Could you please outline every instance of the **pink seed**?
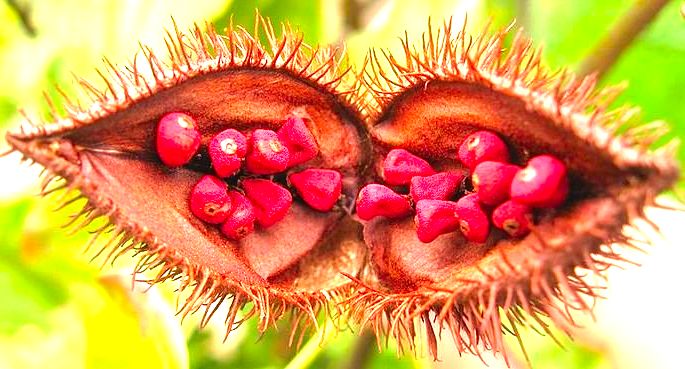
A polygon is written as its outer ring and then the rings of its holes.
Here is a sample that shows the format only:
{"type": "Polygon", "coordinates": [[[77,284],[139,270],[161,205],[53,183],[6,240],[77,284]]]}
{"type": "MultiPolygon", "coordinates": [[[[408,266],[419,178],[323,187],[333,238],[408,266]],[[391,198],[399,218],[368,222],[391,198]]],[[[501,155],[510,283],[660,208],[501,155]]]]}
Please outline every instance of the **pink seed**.
{"type": "Polygon", "coordinates": [[[488,131],[477,131],[467,137],[461,145],[458,151],[458,156],[461,162],[467,167],[472,170],[480,163],[484,161],[495,161],[504,163],[509,161],[509,154],[508,147],[500,137],[493,133],[488,131]]]}
{"type": "Polygon", "coordinates": [[[229,238],[233,240],[239,240],[245,237],[254,231],[254,223],[256,219],[256,213],[253,205],[246,197],[239,192],[232,190],[228,192],[231,201],[232,209],[226,220],[221,227],[221,232],[229,238]]]}
{"type": "Polygon", "coordinates": [[[435,172],[429,163],[423,159],[403,149],[393,149],[388,154],[382,164],[383,172],[383,177],[388,184],[393,185],[405,185],[409,184],[412,178],[416,176],[428,176],[434,174],[435,172]]]}
{"type": "Polygon", "coordinates": [[[356,200],[356,208],[357,214],[361,220],[369,220],[375,217],[380,216],[391,218],[400,218],[409,215],[412,210],[409,200],[405,197],[395,192],[391,189],[383,185],[377,184],[369,184],[361,189],[356,200]]]}
{"type": "Polygon", "coordinates": [[[530,227],[532,223],[532,209],[528,206],[512,200],[509,200],[498,206],[492,213],[492,221],[495,226],[503,230],[512,237],[522,237],[526,235],[530,232],[530,227]]]}
{"type": "Polygon", "coordinates": [[[292,167],[310,160],[314,158],[318,155],[319,149],[316,140],[301,117],[294,116],[290,116],[278,131],[278,136],[281,141],[288,149],[290,155],[287,167],[292,167]]]}
{"type": "Polygon", "coordinates": [[[214,136],[210,141],[208,149],[211,162],[215,172],[219,177],[226,178],[230,177],[239,171],[242,161],[246,154],[247,150],[247,140],[242,133],[234,129],[227,129],[214,136]]]}
{"type": "Polygon", "coordinates": [[[566,200],[568,196],[569,184],[568,180],[564,180],[557,191],[555,196],[551,198],[547,206],[540,206],[543,207],[552,208],[556,208],[562,205],[566,200]]]}
{"type": "Polygon", "coordinates": [[[156,146],[157,153],[162,162],[169,167],[178,167],[186,164],[191,160],[198,150],[201,142],[201,135],[193,118],[183,113],[176,113],[165,114],[160,120],[157,127],[156,146]]]}
{"type": "Polygon", "coordinates": [[[342,181],[340,173],[334,170],[324,169],[307,169],[301,172],[290,174],[288,180],[306,204],[319,211],[330,211],[336,203],[341,194],[342,188],[342,181]]]}
{"type": "Polygon", "coordinates": [[[568,194],[568,183],[566,166],[558,159],[549,155],[541,155],[530,159],[527,166],[516,174],[511,185],[511,198],[519,202],[533,207],[548,208],[554,208],[563,204],[568,194]]]}
{"type": "Polygon", "coordinates": [[[273,174],[284,171],[288,167],[289,155],[288,148],[284,146],[274,131],[261,129],[256,129],[252,134],[249,141],[249,148],[246,160],[246,169],[250,172],[256,174],[273,174]]]}
{"type": "Polygon", "coordinates": [[[477,194],[473,193],[460,198],[457,202],[457,206],[456,213],[460,220],[460,229],[465,238],[471,242],[484,243],[488,238],[490,224],[487,215],[480,205],[480,201],[477,194]]]}
{"type": "Polygon", "coordinates": [[[255,208],[257,222],[261,227],[266,228],[278,222],[286,216],[292,203],[292,196],[288,190],[281,186],[269,180],[263,179],[246,179],[242,181],[242,186],[246,196],[255,208]]]}
{"type": "Polygon", "coordinates": [[[474,170],[472,176],[472,182],[474,189],[478,194],[481,203],[494,206],[500,204],[508,199],[513,178],[521,168],[515,165],[502,163],[493,161],[485,161],[477,165],[474,170]]]}
{"type": "Polygon", "coordinates": [[[225,221],[231,209],[231,202],[227,190],[227,184],[220,179],[211,175],[204,175],[195,185],[192,190],[190,196],[190,208],[192,213],[197,217],[205,222],[212,224],[218,224],[225,221]]]}
{"type": "Polygon", "coordinates": [[[440,200],[447,200],[453,197],[458,190],[464,178],[463,174],[459,172],[441,172],[439,173],[423,177],[416,176],[411,179],[410,189],[410,193],[414,202],[425,199],[440,200]]]}
{"type": "Polygon", "coordinates": [[[419,200],[416,204],[416,214],[414,219],[417,229],[417,234],[418,238],[421,242],[428,243],[433,241],[440,235],[456,231],[460,228],[460,220],[457,216],[456,212],[457,208],[457,204],[451,201],[435,200],[419,200]]]}

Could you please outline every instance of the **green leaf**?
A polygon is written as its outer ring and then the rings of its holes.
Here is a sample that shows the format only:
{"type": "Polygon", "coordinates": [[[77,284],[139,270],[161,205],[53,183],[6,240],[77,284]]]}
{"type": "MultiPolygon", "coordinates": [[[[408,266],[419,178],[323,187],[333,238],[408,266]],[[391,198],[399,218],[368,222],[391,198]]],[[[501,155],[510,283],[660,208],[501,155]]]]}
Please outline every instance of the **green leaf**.
{"type": "Polygon", "coordinates": [[[98,289],[85,285],[73,290],[75,301],[85,316],[85,325],[88,343],[87,358],[88,368],[138,368],[142,369],[153,368],[179,369],[188,367],[188,355],[185,338],[174,310],[161,296],[154,287],[145,293],[137,290],[132,291],[129,277],[115,274],[100,277],[98,289]]]}
{"type": "Polygon", "coordinates": [[[0,334],[0,368],[43,369],[43,368],[60,369],[86,368],[85,357],[87,342],[84,330],[82,316],[74,309],[68,306],[44,312],[44,324],[39,325],[33,324],[26,324],[12,334],[0,334]]]}
{"type": "MultiPolygon", "coordinates": [[[[685,83],[685,69],[681,68],[685,60],[685,30],[682,18],[679,13],[679,2],[671,2],[661,12],[655,21],[637,37],[612,68],[602,82],[603,85],[610,85],[625,81],[629,81],[629,87],[614,105],[625,104],[636,105],[642,107],[645,121],[660,119],[668,121],[674,131],[659,142],[663,143],[671,138],[685,135],[685,129],[681,123],[685,121],[685,105],[679,91],[685,83]]],[[[602,2],[586,0],[569,2],[552,2],[537,0],[531,2],[531,9],[535,10],[531,25],[531,34],[536,43],[545,43],[544,57],[552,68],[577,65],[584,59],[618,19],[623,16],[633,2],[625,0],[610,2],[602,2]]],[[[679,156],[681,163],[685,163],[685,150],[681,149],[679,156]]]]}
{"type": "Polygon", "coordinates": [[[36,324],[41,327],[45,328],[47,323],[45,319],[47,312],[65,302],[66,298],[64,286],[29,269],[5,260],[0,260],[0,269],[4,272],[0,273],[0,294],[5,302],[0,305],[0,334],[11,334],[21,327],[26,324],[36,324]]]}
{"type": "Polygon", "coordinates": [[[0,306],[0,334],[11,334],[25,324],[34,323],[42,327],[47,323],[45,318],[49,310],[63,303],[66,299],[66,292],[63,285],[49,274],[33,267],[25,250],[28,246],[22,239],[22,232],[27,215],[31,208],[31,202],[26,200],[0,206],[0,213],[5,215],[0,220],[0,265],[0,294],[4,301],[0,306]]]}
{"type": "MultiPolygon", "coordinates": [[[[685,106],[683,102],[681,90],[685,83],[685,30],[682,19],[679,14],[679,5],[676,1],[664,8],[654,24],[649,27],[622,56],[606,77],[605,84],[614,84],[624,80],[628,81],[629,87],[618,99],[617,104],[626,104],[637,105],[642,107],[644,121],[665,120],[672,128],[672,132],[661,139],[657,143],[664,143],[673,138],[685,136],[685,106]]],[[[680,162],[685,164],[685,148],[681,148],[679,155],[680,162]]]]}

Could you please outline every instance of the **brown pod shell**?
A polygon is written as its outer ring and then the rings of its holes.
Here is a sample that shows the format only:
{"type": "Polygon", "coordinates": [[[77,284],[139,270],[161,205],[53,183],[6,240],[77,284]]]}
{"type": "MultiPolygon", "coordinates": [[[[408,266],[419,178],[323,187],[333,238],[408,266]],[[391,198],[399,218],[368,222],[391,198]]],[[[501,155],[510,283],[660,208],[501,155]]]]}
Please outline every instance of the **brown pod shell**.
{"type": "Polygon", "coordinates": [[[358,102],[362,97],[359,79],[353,74],[339,50],[333,47],[312,47],[303,43],[302,37],[284,25],[281,36],[277,38],[270,22],[258,16],[255,32],[251,34],[241,28],[230,29],[224,37],[211,28],[204,31],[196,27],[187,34],[177,31],[167,39],[169,53],[167,63],[147,48],[142,47],[143,58],[125,69],[108,64],[109,76],[103,77],[107,89],[102,91],[81,80],[84,89],[96,98],[88,109],[67,105],[68,117],[52,116],[49,122],[26,125],[21,132],[7,134],[7,140],[14,149],[46,168],[46,194],[53,179],[64,178],[68,189],[77,189],[89,201],[80,214],[85,218],[81,228],[96,218],[105,217],[109,225],[96,231],[92,241],[114,235],[99,254],[114,258],[131,249],[140,254],[137,272],[155,268],[155,282],[181,277],[183,290],[190,296],[181,309],[182,315],[205,307],[204,325],[223,300],[233,297],[226,328],[232,331],[238,309],[251,301],[253,307],[247,316],[258,316],[262,330],[273,324],[288,310],[314,319],[330,300],[340,301],[350,289],[351,280],[339,277],[341,272],[355,276],[362,267],[364,248],[359,225],[346,221],[348,204],[323,214],[299,203],[293,204],[285,218],[269,229],[259,229],[239,241],[233,241],[223,236],[218,228],[204,223],[192,216],[187,202],[191,188],[203,174],[212,172],[206,147],[213,136],[230,127],[246,134],[257,128],[276,130],[293,114],[302,117],[320,149],[316,157],[298,168],[314,167],[338,170],[343,178],[343,192],[348,199],[353,199],[366,169],[370,150],[358,102]],[[155,127],[160,118],[167,112],[183,112],[195,118],[204,148],[185,167],[169,169],[160,162],[155,151],[155,127]],[[258,33],[266,36],[267,46],[260,45],[258,33]]]}
{"type": "Polygon", "coordinates": [[[43,193],[75,189],[89,201],[77,217],[82,228],[97,218],[106,218],[107,225],[95,230],[91,243],[110,236],[100,252],[105,262],[132,250],[138,257],[137,273],[153,269],[157,272],[151,283],[179,279],[188,298],[179,311],[184,315],[204,308],[203,326],[228,298],[227,333],[235,328],[237,311],[251,302],[247,317],[257,317],[262,332],[290,311],[294,313],[292,338],[299,328],[316,326],[318,312],[372,327],[378,339],[395,337],[401,350],[417,350],[416,337],[426,337],[428,351],[437,359],[437,328],[448,328],[459,352],[504,351],[502,331],[518,334],[517,326],[530,323],[549,331],[539,317],[547,316],[563,327],[571,322],[568,310],[590,310],[586,298],[595,298],[597,292],[582,279],[578,270],[599,271],[624,261],[619,248],[641,242],[623,234],[624,229],[644,216],[644,207],[657,205],[654,197],[673,186],[680,176],[673,143],[652,151],[648,144],[658,135],[633,126],[633,109],[607,110],[606,106],[616,95],[617,89],[596,90],[594,77],[576,78],[566,73],[551,74],[541,66],[539,52],[518,32],[507,52],[501,51],[506,32],[471,37],[450,24],[429,30],[420,48],[413,48],[405,38],[403,59],[389,54],[384,62],[372,50],[362,78],[352,73],[336,48],[308,46],[286,25],[278,38],[269,22],[259,16],[253,34],[237,27],[220,36],[212,28],[170,35],[168,62],[143,46],[141,61],[122,69],[109,63],[104,91],[79,81],[95,101],[86,109],[66,103],[67,117],[54,114],[47,123],[29,124],[6,138],[13,149],[46,168],[43,193]],[[492,231],[486,243],[470,243],[456,231],[425,244],[418,240],[412,218],[360,220],[352,212],[359,189],[367,183],[382,182],[382,157],[399,147],[427,160],[436,171],[466,172],[457,159],[459,143],[478,129],[494,132],[510,146],[512,163],[522,166],[532,155],[549,154],[561,159],[569,169],[570,195],[563,207],[541,211],[528,237],[508,240],[501,231],[492,231]],[[314,211],[297,198],[284,219],[267,229],[257,229],[239,241],[231,241],[192,215],[186,201],[193,184],[211,169],[209,157],[203,148],[184,168],[166,168],[155,154],[155,125],[161,116],[171,111],[189,114],[196,120],[203,147],[219,132],[231,127],[245,134],[256,128],[277,130],[291,113],[302,117],[318,144],[319,154],[313,160],[290,169],[323,168],[340,171],[344,187],[340,202],[329,212],[314,211]],[[259,44],[260,33],[268,45],[259,44]]]}
{"type": "MultiPolygon", "coordinates": [[[[591,310],[586,299],[596,298],[596,291],[581,278],[579,270],[598,271],[623,262],[620,247],[632,247],[639,242],[623,234],[625,227],[644,217],[645,206],[654,205],[656,195],[672,187],[680,176],[673,143],[653,152],[648,145],[660,136],[658,132],[640,142],[631,109],[607,110],[606,106],[616,97],[616,89],[595,90],[595,77],[578,78],[564,72],[551,75],[541,64],[539,53],[519,31],[505,53],[503,43],[507,32],[470,37],[463,28],[456,33],[449,22],[440,28],[431,28],[418,49],[403,39],[404,59],[391,55],[381,59],[372,51],[365,82],[375,94],[375,104],[370,105],[369,131],[377,153],[402,147],[426,159],[436,168],[464,170],[457,157],[458,148],[467,136],[482,129],[498,134],[510,147],[512,163],[523,166],[534,155],[549,154],[561,159],[567,166],[571,188],[568,201],[558,209],[543,211],[531,234],[522,239],[507,239],[502,232],[491,232],[486,244],[470,243],[456,232],[425,245],[416,238],[415,225],[409,220],[378,220],[364,225],[364,238],[371,255],[366,276],[357,282],[365,287],[356,291],[352,300],[353,317],[374,327],[379,337],[391,336],[415,348],[415,338],[423,336],[404,327],[422,326],[427,337],[435,337],[438,327],[448,327],[460,352],[479,352],[490,349],[505,353],[502,332],[518,333],[517,326],[531,322],[547,331],[539,316],[549,317],[563,327],[573,322],[569,310],[591,310]]],[[[428,340],[429,351],[437,358],[435,340],[428,340]]]]}

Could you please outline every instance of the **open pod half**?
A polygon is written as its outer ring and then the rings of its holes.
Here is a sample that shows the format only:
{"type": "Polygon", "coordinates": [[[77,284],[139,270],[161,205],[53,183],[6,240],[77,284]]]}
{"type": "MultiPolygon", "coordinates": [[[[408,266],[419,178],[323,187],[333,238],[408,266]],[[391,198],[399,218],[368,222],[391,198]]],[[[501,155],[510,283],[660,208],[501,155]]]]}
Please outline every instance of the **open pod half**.
{"type": "MultiPolygon", "coordinates": [[[[629,237],[623,231],[644,215],[644,207],[655,204],[656,195],[672,187],[680,175],[675,157],[675,142],[650,153],[649,146],[659,137],[662,126],[642,126],[634,119],[635,109],[606,110],[618,91],[612,88],[595,92],[595,77],[576,78],[564,72],[550,74],[541,64],[540,54],[519,31],[504,51],[506,31],[491,35],[486,32],[474,37],[448,23],[439,28],[430,28],[420,44],[413,47],[408,39],[403,40],[405,54],[400,56],[372,51],[365,81],[375,98],[368,123],[374,150],[375,181],[383,183],[382,159],[390,150],[403,149],[426,160],[437,171],[453,171],[472,174],[457,157],[460,147],[472,133],[486,131],[497,135],[506,143],[511,163],[522,167],[535,155],[552,155],[562,161],[568,172],[568,195],[562,205],[539,210],[527,236],[515,239],[493,229],[485,242],[471,242],[458,231],[445,234],[426,244],[417,238],[417,223],[411,217],[377,218],[364,223],[364,240],[370,252],[369,263],[350,304],[354,318],[372,326],[378,337],[390,336],[414,350],[416,337],[427,337],[429,351],[436,357],[436,331],[448,328],[460,352],[504,351],[502,333],[518,334],[518,326],[531,324],[551,334],[543,321],[548,317],[563,328],[572,322],[570,310],[590,311],[596,291],[582,276],[624,262],[620,249],[650,242],[629,237]]],[[[466,183],[467,193],[475,187],[466,183]]]]}
{"type": "Polygon", "coordinates": [[[87,198],[78,228],[103,217],[107,225],[94,231],[93,242],[110,237],[100,252],[108,261],[132,250],[139,260],[136,272],[156,270],[152,283],[179,278],[188,297],[180,312],[184,314],[204,309],[203,325],[228,298],[227,332],[237,327],[236,314],[247,304],[246,317],[256,316],[262,331],[288,313],[293,313],[293,328],[315,326],[319,312],[371,325],[378,337],[394,336],[403,348],[415,349],[419,329],[424,331],[430,353],[437,358],[435,328],[448,327],[460,352],[503,351],[502,332],[517,334],[517,326],[548,316],[562,326],[567,323],[568,309],[590,310],[585,299],[596,292],[579,275],[579,268],[597,272],[622,260],[619,249],[644,241],[629,238],[623,232],[661,192],[671,187],[679,175],[671,145],[650,153],[648,146],[656,134],[632,123],[633,109],[605,110],[616,91],[595,92],[593,78],[576,79],[564,73],[551,75],[540,66],[539,54],[523,36],[517,35],[506,53],[501,50],[507,32],[471,37],[447,24],[439,30],[430,29],[420,48],[414,50],[405,39],[403,61],[391,55],[379,59],[373,51],[363,79],[347,70],[337,49],[309,47],[286,26],[279,39],[269,22],[259,17],[253,35],[239,27],[221,35],[195,27],[189,35],[178,31],[168,39],[169,62],[162,62],[149,48],[141,48],[142,61],[122,69],[110,65],[104,91],[79,81],[96,102],[85,109],[68,102],[68,117],[54,115],[51,123],[31,124],[6,137],[12,148],[47,169],[43,193],[75,189],[80,193],[65,203],[87,198]],[[392,149],[403,149],[424,159],[436,170],[468,172],[456,158],[460,143],[477,130],[495,133],[506,143],[512,163],[523,166],[532,157],[543,154],[559,158],[568,170],[569,193],[563,205],[537,213],[530,235],[510,239],[495,231],[483,242],[470,242],[457,231],[420,243],[412,216],[363,220],[355,212],[355,200],[364,184],[385,181],[381,163],[392,149]],[[208,147],[215,136],[230,127],[254,139],[256,129],[277,131],[293,116],[302,120],[319,150],[311,159],[275,173],[261,174],[242,170],[225,181],[225,186],[242,192],[244,181],[257,179],[277,184],[294,199],[284,216],[272,224],[260,226],[240,240],[232,240],[194,215],[189,200],[199,179],[215,170],[208,147]],[[160,159],[155,137],[161,118],[177,112],[194,119],[200,148],[185,164],[170,169],[160,159]],[[341,188],[332,209],[315,209],[289,175],[313,168],[338,172],[341,188]],[[261,45],[259,31],[268,44],[261,45]]]}
{"type": "Polygon", "coordinates": [[[69,103],[67,117],[53,116],[53,123],[28,124],[18,133],[8,133],[7,140],[14,149],[47,169],[43,189],[46,194],[63,188],[79,190],[78,196],[65,202],[88,198],[76,227],[83,227],[97,218],[105,217],[107,225],[95,231],[91,243],[100,244],[109,237],[100,252],[108,262],[132,249],[139,259],[136,273],[154,269],[151,283],[180,278],[187,300],[180,309],[183,315],[204,308],[204,325],[222,303],[229,300],[228,332],[237,326],[236,315],[244,305],[251,307],[241,319],[257,316],[262,331],[289,312],[294,314],[295,325],[314,326],[320,310],[339,304],[352,282],[341,273],[356,275],[362,267],[365,251],[359,226],[347,216],[371,152],[359,109],[360,81],[345,64],[341,50],[331,47],[314,48],[302,43],[302,37],[285,25],[279,38],[268,21],[258,16],[253,34],[239,27],[220,35],[210,26],[205,32],[196,27],[189,35],[177,31],[168,37],[168,61],[164,62],[148,48],[142,47],[134,64],[124,69],[108,64],[108,77],[101,73],[107,90],[100,90],[85,81],[78,81],[95,100],[87,109],[69,103]],[[261,227],[239,240],[228,239],[215,225],[204,223],[192,214],[189,199],[194,186],[202,176],[213,172],[207,147],[214,136],[229,127],[249,136],[256,129],[277,130],[292,116],[300,118],[319,147],[315,158],[275,175],[258,175],[241,171],[224,185],[242,192],[241,181],[258,178],[288,188],[287,174],[312,167],[338,171],[342,185],[340,201],[328,212],[319,212],[305,205],[292,189],[294,201],[283,218],[268,228],[261,227]],[[156,148],[156,131],[161,118],[172,111],[192,118],[199,133],[200,148],[186,165],[170,168],[162,164],[156,148]],[[263,46],[260,37],[269,44],[263,46]]]}

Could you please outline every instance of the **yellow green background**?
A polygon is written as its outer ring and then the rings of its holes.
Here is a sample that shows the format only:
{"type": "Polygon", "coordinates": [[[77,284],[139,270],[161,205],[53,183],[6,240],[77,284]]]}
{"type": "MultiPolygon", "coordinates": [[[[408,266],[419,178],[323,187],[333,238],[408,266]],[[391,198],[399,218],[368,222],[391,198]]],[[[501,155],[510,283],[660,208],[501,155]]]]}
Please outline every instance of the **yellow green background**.
{"type": "MultiPolygon", "coordinates": [[[[124,258],[101,269],[98,260],[90,262],[93,252],[82,253],[88,234],[81,232],[68,237],[59,225],[66,223],[76,206],[54,213],[55,199],[41,200],[37,197],[39,168],[22,165],[14,154],[0,159],[0,369],[29,368],[277,368],[313,359],[311,368],[347,368],[351,355],[371,345],[367,337],[343,331],[321,348],[309,345],[303,354],[287,346],[287,324],[260,337],[253,322],[246,324],[222,343],[224,328],[220,318],[198,331],[198,317],[191,317],[181,324],[175,313],[174,285],[153,288],[146,293],[131,289],[131,260],[124,258]]],[[[22,120],[19,108],[39,117],[47,112],[43,91],[61,102],[54,85],[59,84],[69,95],[77,92],[72,73],[98,83],[94,67],[102,66],[103,55],[121,65],[129,62],[138,48],[138,41],[164,52],[164,30],[172,27],[171,16],[182,30],[208,21],[222,28],[232,15],[234,23],[252,27],[255,7],[276,23],[286,21],[302,31],[309,43],[345,43],[352,62],[360,66],[370,46],[396,50],[405,31],[416,40],[425,29],[429,16],[435,24],[452,15],[457,22],[467,12],[471,27],[477,30],[490,20],[495,28],[504,27],[516,17],[536,43],[545,45],[545,63],[552,68],[577,66],[633,2],[581,0],[573,1],[516,0],[412,1],[345,0],[325,1],[226,1],[18,0],[0,2],[0,133],[18,127],[22,120]],[[29,24],[23,23],[11,3],[17,3],[28,14],[29,24]]],[[[656,210],[653,215],[665,235],[656,237],[649,254],[634,257],[645,265],[612,272],[606,300],[598,304],[596,322],[579,315],[583,329],[574,329],[575,341],[563,338],[564,349],[531,331],[522,333],[535,368],[683,368],[679,345],[685,328],[678,295],[683,279],[680,266],[685,255],[679,246],[683,216],[656,210]]],[[[616,105],[628,102],[642,107],[645,121],[664,118],[674,129],[662,142],[685,133],[685,21],[680,13],[680,3],[673,0],[647,30],[634,41],[605,77],[601,84],[630,83],[616,105]]],[[[392,346],[379,354],[372,347],[364,362],[367,368],[484,368],[482,361],[467,355],[458,357],[447,334],[440,345],[443,361],[434,363],[421,355],[397,357],[392,346]]],[[[514,339],[509,341],[515,368],[526,365],[514,339]]],[[[484,357],[492,368],[505,367],[500,357],[484,357]]]]}

